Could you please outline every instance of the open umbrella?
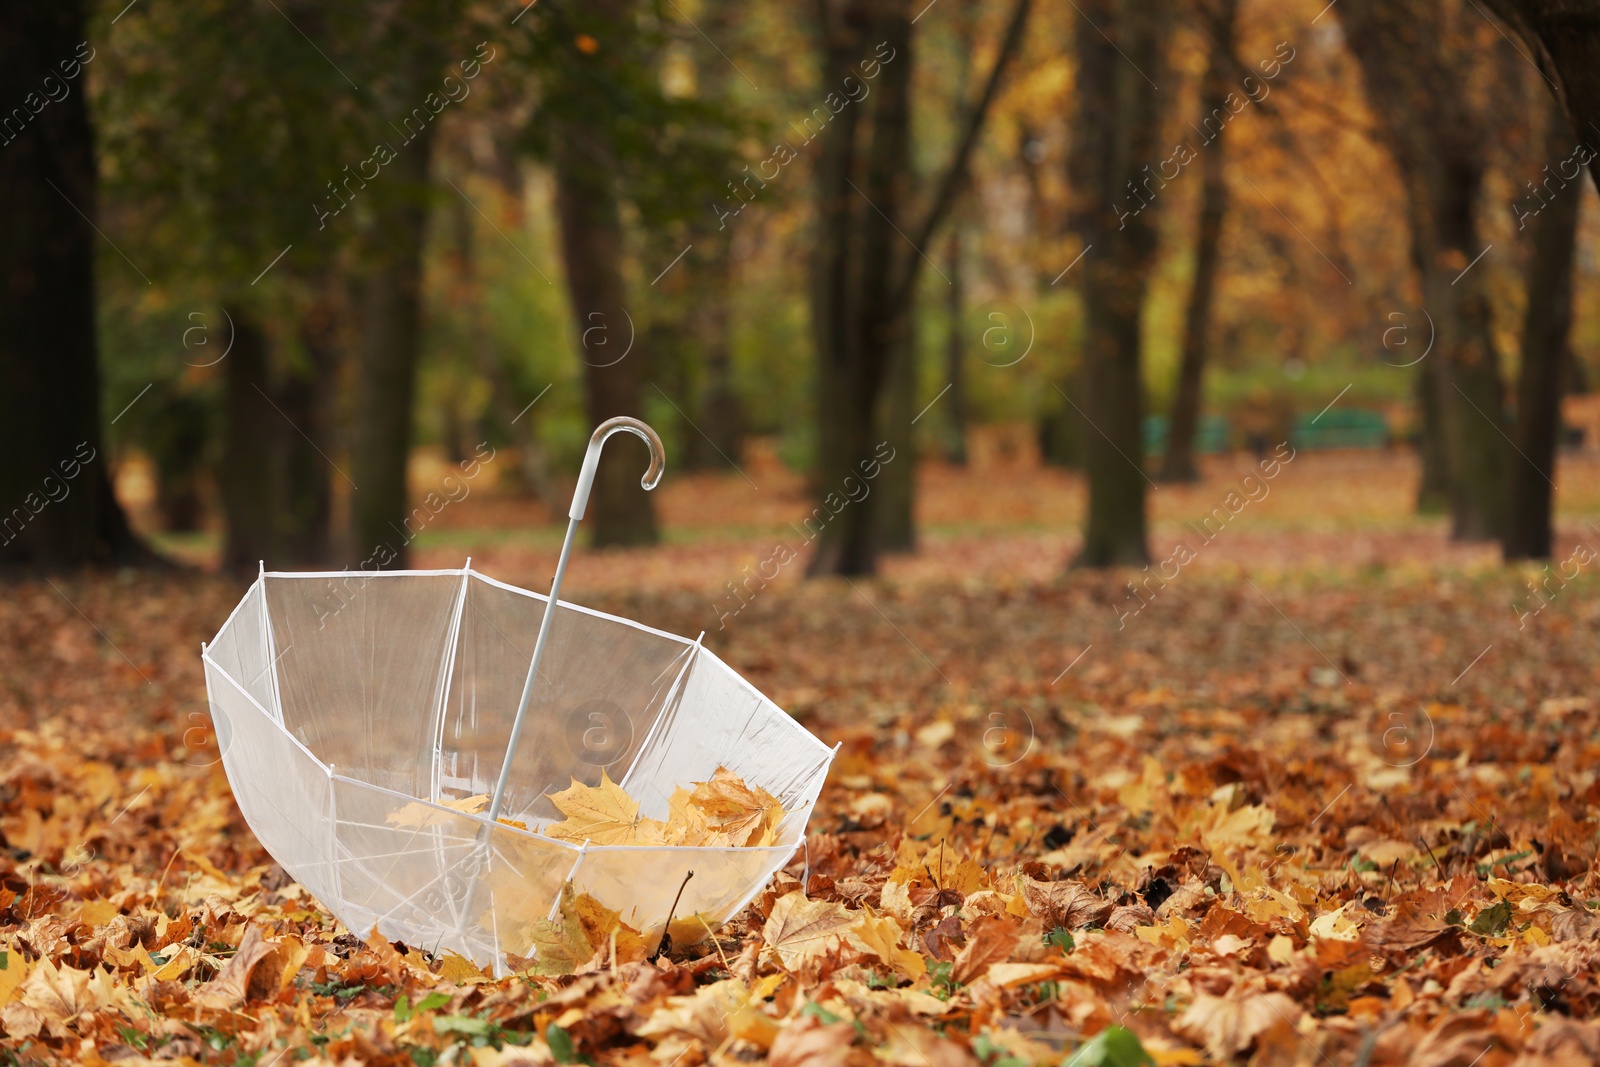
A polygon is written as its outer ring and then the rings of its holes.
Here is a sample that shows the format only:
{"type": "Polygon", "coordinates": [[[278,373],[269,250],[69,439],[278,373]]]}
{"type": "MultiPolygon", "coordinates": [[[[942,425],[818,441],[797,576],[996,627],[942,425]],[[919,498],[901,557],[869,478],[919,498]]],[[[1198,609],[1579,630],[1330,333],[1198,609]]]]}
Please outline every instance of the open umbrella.
{"type": "Polygon", "coordinates": [[[660,477],[663,450],[653,430],[636,419],[612,419],[598,427],[589,443],[550,597],[499,582],[471,569],[377,572],[261,573],[203,655],[210,705],[228,779],[246,821],[268,852],[355,934],[372,931],[432,951],[451,949],[503,975],[513,969],[506,956],[531,957],[534,925],[554,915],[565,881],[613,909],[635,930],[658,930],[675,914],[697,914],[713,925],[736,914],[798,847],[834,753],[701,644],[629,620],[558,601],[561,582],[605,439],[621,429],[645,438],[653,454],[646,489],[660,477]],[[783,805],[774,843],[764,847],[612,845],[558,839],[539,832],[562,817],[547,795],[572,781],[598,786],[603,773],[623,788],[644,818],[665,819],[674,790],[711,779],[719,766],[774,795],[783,805]],[[491,794],[490,811],[470,815],[450,803],[491,794]]]}

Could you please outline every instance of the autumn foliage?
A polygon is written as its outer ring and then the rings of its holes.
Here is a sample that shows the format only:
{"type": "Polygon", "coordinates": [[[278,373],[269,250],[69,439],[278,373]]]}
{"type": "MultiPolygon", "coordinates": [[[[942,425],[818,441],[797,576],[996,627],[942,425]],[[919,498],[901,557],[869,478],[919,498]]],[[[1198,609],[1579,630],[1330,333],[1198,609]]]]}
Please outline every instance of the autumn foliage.
{"type": "MultiPolygon", "coordinates": [[[[1368,463],[1305,456],[1279,487],[1118,629],[1117,610],[1132,574],[1062,578],[1054,536],[1011,529],[943,536],[876,583],[777,581],[710,642],[733,665],[840,750],[804,848],[746,910],[713,931],[704,916],[679,915],[668,932],[630,930],[611,904],[569,890],[512,978],[493,980],[463,958],[344,929],[263,853],[240,820],[208,727],[197,651],[238,596],[229,581],[192,576],[56,579],[13,585],[0,612],[0,953],[0,1055],[12,1062],[378,1063],[835,1064],[966,1065],[1196,1063],[1589,1063],[1600,1049],[1595,858],[1594,599],[1588,574],[1556,587],[1537,615],[1513,611],[1545,572],[1512,573],[1446,545],[1443,528],[1407,520],[1386,531],[1328,537],[1304,525],[1374,475],[1368,463]]],[[[578,560],[574,597],[675,631],[698,631],[716,607],[684,590],[766,546],[715,541],[578,560]]],[[[685,788],[677,823],[758,843],[775,816],[762,796],[722,777],[685,788]]],[[[555,794],[573,834],[639,834],[638,808],[608,781],[555,794]]],[[[518,550],[486,565],[535,576],[551,560],[518,550]]],[[[1188,507],[1180,496],[1152,539],[1167,540],[1188,507]]],[[[1587,540],[1586,527],[1562,525],[1563,545],[1587,540]]],[[[1216,472],[1194,501],[1230,484],[1216,472]]],[[[958,503],[935,479],[936,506],[958,503]]],[[[1592,491],[1581,464],[1572,491],[1592,491]]]]}

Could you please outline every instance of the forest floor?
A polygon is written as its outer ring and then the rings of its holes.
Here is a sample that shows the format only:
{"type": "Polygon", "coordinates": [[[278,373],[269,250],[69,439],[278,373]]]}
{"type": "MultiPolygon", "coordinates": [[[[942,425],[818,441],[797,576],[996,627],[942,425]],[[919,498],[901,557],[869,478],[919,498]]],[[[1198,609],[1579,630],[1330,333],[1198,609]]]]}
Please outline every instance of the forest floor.
{"type": "MultiPolygon", "coordinates": [[[[573,976],[490,979],[466,964],[344,930],[261,850],[236,808],[212,737],[199,656],[248,583],[204,573],[63,576],[7,586],[0,617],[0,1062],[409,1063],[772,1064],[776,1067],[1194,1063],[1495,1065],[1600,1062],[1600,787],[1600,556],[1571,553],[1600,539],[1600,458],[1563,459],[1557,579],[1538,567],[1502,568],[1491,547],[1450,545],[1441,522],[1408,515],[1415,465],[1399,454],[1300,456],[1207,542],[1185,525],[1224,503],[1249,461],[1216,461],[1203,485],[1155,492],[1152,549],[1161,560],[1184,538],[1192,551],[1163,584],[1142,572],[1068,573],[1082,489],[1069,477],[1034,470],[922,471],[923,547],[873,580],[803,582],[796,561],[769,582],[747,582],[807,510],[799,482],[773,469],[684,478],[663,488],[665,547],[578,556],[568,578],[571,599],[705,640],[723,658],[840,753],[810,824],[808,887],[803,854],[716,937],[649,963],[598,953],[573,976]]],[[[418,543],[418,566],[461,566],[542,590],[557,542],[533,506],[483,492],[445,509],[418,543]]]]}

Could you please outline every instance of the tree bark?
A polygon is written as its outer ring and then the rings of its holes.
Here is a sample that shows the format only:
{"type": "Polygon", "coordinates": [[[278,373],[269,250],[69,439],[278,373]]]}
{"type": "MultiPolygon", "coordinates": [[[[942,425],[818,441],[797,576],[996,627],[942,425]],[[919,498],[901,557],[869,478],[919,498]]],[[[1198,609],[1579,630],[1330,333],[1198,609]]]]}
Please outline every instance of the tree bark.
{"type": "Polygon", "coordinates": [[[375,566],[400,569],[409,566],[409,545],[418,530],[407,526],[407,471],[411,445],[422,310],[421,290],[422,258],[428,216],[427,187],[433,132],[431,124],[402,146],[386,177],[396,183],[372,232],[372,255],[362,297],[362,334],[357,395],[357,435],[352,469],[355,547],[362,561],[372,559],[375,566]]]}
{"type": "MultiPolygon", "coordinates": [[[[1535,60],[1545,76],[1559,86],[1557,95],[1578,139],[1600,149],[1594,138],[1600,137],[1600,0],[1486,0],[1490,8],[1510,25],[1532,47],[1535,60]]],[[[1590,157],[1589,173],[1600,189],[1600,158],[1590,157]]]]}
{"type": "Polygon", "coordinates": [[[693,325],[696,344],[704,352],[704,378],[701,389],[699,432],[693,438],[699,466],[730,470],[738,464],[742,449],[743,413],[733,374],[730,304],[733,276],[730,242],[724,234],[710,239],[711,248],[702,267],[707,285],[699,296],[700,306],[693,325]]]}
{"type": "Polygon", "coordinates": [[[1440,364],[1430,369],[1448,474],[1453,539],[1488,540],[1499,538],[1506,519],[1506,459],[1504,407],[1496,353],[1490,330],[1490,309],[1478,260],[1486,250],[1478,234],[1475,210],[1484,170],[1483,125],[1460,90],[1479,60],[1470,34],[1444,17],[1426,0],[1347,0],[1334,10],[1345,26],[1348,43],[1363,71],[1368,97],[1404,181],[1411,224],[1412,256],[1436,334],[1430,359],[1440,364]]]}
{"type": "MultiPolygon", "coordinates": [[[[638,371],[641,353],[628,350],[634,340],[622,270],[624,240],[617,196],[602,147],[587,134],[569,128],[556,157],[556,202],[567,285],[580,341],[579,354],[584,363],[585,411],[590,427],[616,415],[641,415],[638,371]]],[[[586,517],[592,545],[599,547],[654,544],[659,538],[653,502],[640,485],[640,474],[649,463],[643,444],[625,434],[607,446],[598,468],[586,517]]]]}
{"type": "MultiPolygon", "coordinates": [[[[1510,458],[1509,487],[1510,507],[1501,547],[1505,560],[1547,558],[1552,554],[1553,526],[1553,481],[1561,424],[1560,398],[1569,354],[1568,339],[1572,318],[1573,261],[1582,187],[1573,181],[1545,204],[1534,219],[1516,399],[1515,442],[1519,453],[1510,458]]],[[[1546,139],[1545,159],[1562,159],[1572,150],[1572,134],[1563,112],[1553,103],[1546,139]]]]}
{"type": "Polygon", "coordinates": [[[1075,33],[1077,103],[1069,172],[1073,201],[1070,221],[1086,252],[1080,274],[1085,314],[1083,359],[1089,428],[1084,442],[1089,498],[1084,544],[1074,564],[1090,568],[1148,563],[1141,399],[1142,311],[1157,240],[1153,189],[1149,202],[1131,192],[1143,166],[1161,158],[1158,81],[1165,73],[1161,46],[1171,13],[1162,3],[1145,0],[1086,0],[1075,33]]]}
{"type": "Polygon", "coordinates": [[[299,332],[304,361],[288,367],[280,391],[280,405],[285,418],[279,432],[284,443],[283,551],[291,566],[314,567],[331,563],[332,473],[328,457],[334,451],[335,399],[340,347],[337,327],[338,305],[326,296],[316,299],[301,317],[299,332]]]}
{"type": "MultiPolygon", "coordinates": [[[[901,225],[909,166],[909,84],[912,69],[910,5],[898,0],[818,0],[824,43],[823,84],[838,85],[875,50],[883,65],[868,106],[846,106],[826,130],[817,172],[819,199],[818,245],[813,264],[812,316],[818,359],[819,491],[828,520],[821,528],[807,574],[871,574],[881,551],[892,542],[909,545],[914,487],[914,458],[892,442],[909,440],[910,409],[887,395],[900,359],[909,360],[911,304],[927,248],[949,213],[964,182],[972,152],[1003,75],[1020,46],[1031,0],[1018,0],[982,93],[964,118],[958,145],[919,224],[901,225]],[[850,490],[846,478],[860,479],[862,467],[871,467],[882,480],[862,499],[835,512],[827,503],[850,490]],[[856,145],[864,111],[870,111],[871,141],[856,145]]],[[[912,367],[899,366],[902,394],[912,367]]]]}
{"type": "Polygon", "coordinates": [[[49,4],[8,4],[0,17],[0,105],[12,110],[0,115],[0,281],[0,519],[0,568],[65,569],[89,564],[110,565],[157,562],[132,533],[113,493],[101,430],[94,269],[98,238],[90,220],[97,215],[97,172],[83,80],[68,83],[72,91],[60,100],[46,100],[40,86],[47,76],[62,81],[62,66],[92,61],[82,0],[49,4]]]}
{"type": "Polygon", "coordinates": [[[808,574],[864,575],[874,573],[879,550],[874,516],[882,504],[878,487],[834,512],[825,502],[846,492],[846,478],[861,479],[857,465],[872,461],[882,425],[878,409],[892,351],[887,310],[892,228],[887,219],[899,212],[898,187],[882,160],[891,155],[892,123],[880,123],[886,97],[905,96],[911,58],[905,46],[910,22],[902,0],[874,4],[872,0],[818,1],[823,45],[823,84],[838,85],[880,41],[889,43],[878,81],[870,97],[873,142],[857,144],[866,106],[846,106],[817,138],[823,142],[818,164],[818,238],[813,267],[812,324],[818,363],[818,488],[821,504],[808,528],[818,546],[808,565],[808,574]],[[873,172],[864,190],[854,181],[864,167],[873,172]],[[863,196],[877,206],[862,205],[863,196]]]}
{"type": "Polygon", "coordinates": [[[1451,485],[1448,454],[1440,411],[1439,375],[1442,365],[1438,360],[1421,363],[1416,369],[1415,389],[1417,401],[1420,474],[1415,508],[1419,514],[1430,515],[1445,514],[1450,511],[1451,485]]]}
{"type": "MultiPolygon", "coordinates": [[[[1171,414],[1166,450],[1159,478],[1169,482],[1194,482],[1200,480],[1196,459],[1196,439],[1203,400],[1203,380],[1216,287],[1221,234],[1228,204],[1224,148],[1225,125],[1202,148],[1202,188],[1196,240],[1194,278],[1186,311],[1179,374],[1171,414]]],[[[1233,91],[1229,76],[1233,67],[1238,0],[1216,0],[1215,9],[1203,13],[1211,38],[1211,52],[1201,91],[1202,130],[1206,119],[1217,113],[1227,114],[1226,97],[1233,91]]]]}
{"type": "Polygon", "coordinates": [[[225,306],[226,316],[233,326],[232,348],[223,363],[225,424],[220,486],[225,528],[222,566],[227,571],[239,574],[253,572],[270,557],[278,565],[276,537],[278,495],[273,491],[277,480],[273,466],[281,419],[271,406],[267,339],[251,313],[242,305],[225,306]]]}
{"type": "Polygon", "coordinates": [[[965,312],[965,275],[962,248],[962,228],[954,225],[948,239],[946,261],[951,283],[946,304],[948,324],[945,353],[945,371],[949,386],[945,420],[947,439],[946,460],[953,465],[964,468],[968,461],[966,434],[968,418],[966,393],[964,316],[965,312]]]}
{"type": "Polygon", "coordinates": [[[872,203],[859,206],[872,214],[859,216],[871,225],[871,239],[865,248],[865,283],[859,344],[863,350],[880,349],[885,357],[885,387],[877,422],[898,461],[885,467],[873,492],[874,547],[881,552],[902,553],[914,550],[915,450],[911,433],[916,382],[912,291],[897,296],[895,285],[909,256],[918,257],[918,250],[906,248],[893,220],[906,218],[911,174],[911,85],[914,63],[910,6],[897,4],[884,32],[899,55],[881,79],[872,116],[872,140],[866,159],[865,197],[872,203]]]}

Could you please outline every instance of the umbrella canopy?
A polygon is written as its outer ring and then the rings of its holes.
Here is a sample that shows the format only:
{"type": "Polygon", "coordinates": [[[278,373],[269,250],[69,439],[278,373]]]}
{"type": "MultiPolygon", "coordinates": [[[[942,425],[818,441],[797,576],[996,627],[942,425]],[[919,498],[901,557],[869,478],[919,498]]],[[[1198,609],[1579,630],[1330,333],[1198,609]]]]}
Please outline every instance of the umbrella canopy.
{"type": "Polygon", "coordinates": [[[694,870],[675,914],[699,914],[714,925],[739,911],[797,848],[834,753],[701,644],[628,620],[558,601],[508,778],[500,817],[527,824],[525,829],[453,809],[447,803],[493,792],[499,778],[547,598],[474,572],[462,570],[262,574],[203,653],[210,705],[230,784],[248,824],[271,855],[355,934],[372,931],[429,950],[449,949],[505,974],[508,954],[530,957],[532,924],[551,916],[567,879],[641,930],[661,929],[687,871],[694,870]],[[665,819],[673,790],[710,779],[720,766],[778,797],[785,813],[770,847],[675,847],[576,843],[538,832],[562,817],[547,795],[577,781],[596,786],[606,772],[638,803],[642,817],[665,819]]]}

